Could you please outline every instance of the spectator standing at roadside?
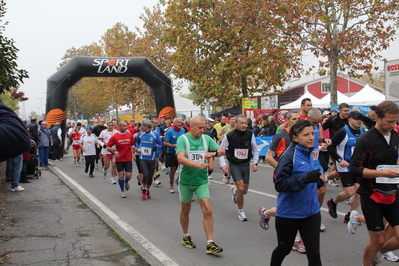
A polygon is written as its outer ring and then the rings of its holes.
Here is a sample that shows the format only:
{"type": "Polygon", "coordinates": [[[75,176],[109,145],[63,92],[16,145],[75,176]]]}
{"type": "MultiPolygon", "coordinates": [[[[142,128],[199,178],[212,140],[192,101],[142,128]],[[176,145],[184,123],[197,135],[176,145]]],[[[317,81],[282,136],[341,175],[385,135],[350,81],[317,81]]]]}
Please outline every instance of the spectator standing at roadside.
{"type": "Polygon", "coordinates": [[[47,121],[42,121],[39,130],[39,135],[38,133],[39,139],[39,154],[40,166],[42,166],[49,165],[48,160],[50,150],[49,150],[52,145],[53,145],[53,141],[50,130],[47,126],[48,125],[47,121]]]}

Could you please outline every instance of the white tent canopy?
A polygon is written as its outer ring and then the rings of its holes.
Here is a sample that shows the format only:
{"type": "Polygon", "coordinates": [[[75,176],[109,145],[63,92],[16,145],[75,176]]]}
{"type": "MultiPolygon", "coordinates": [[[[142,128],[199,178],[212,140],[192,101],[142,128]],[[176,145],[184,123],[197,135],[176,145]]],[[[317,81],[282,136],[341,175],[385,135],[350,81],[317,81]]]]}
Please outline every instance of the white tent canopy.
{"type": "Polygon", "coordinates": [[[354,105],[377,105],[383,101],[385,100],[385,95],[382,94],[373,89],[368,85],[365,86],[365,87],[353,96],[349,98],[349,99],[348,103],[354,105]]]}
{"type": "Polygon", "coordinates": [[[321,100],[319,99],[313,95],[308,91],[306,91],[302,96],[293,102],[290,103],[282,106],[279,108],[284,109],[300,109],[301,105],[301,103],[302,99],[307,98],[311,99],[313,105],[314,107],[316,102],[317,103],[321,100]]]}
{"type": "MultiPolygon", "coordinates": [[[[320,99],[318,103],[313,103],[314,108],[315,107],[322,108],[329,108],[332,106],[330,105],[331,99],[331,93],[329,93],[320,99]]],[[[348,103],[349,105],[350,99],[350,98],[338,91],[337,92],[337,102],[340,103],[348,103]]]]}
{"type": "Polygon", "coordinates": [[[182,97],[175,95],[174,94],[174,99],[176,111],[176,113],[181,114],[183,114],[189,117],[200,114],[201,111],[200,106],[198,106],[194,105],[192,100],[182,97]]]}

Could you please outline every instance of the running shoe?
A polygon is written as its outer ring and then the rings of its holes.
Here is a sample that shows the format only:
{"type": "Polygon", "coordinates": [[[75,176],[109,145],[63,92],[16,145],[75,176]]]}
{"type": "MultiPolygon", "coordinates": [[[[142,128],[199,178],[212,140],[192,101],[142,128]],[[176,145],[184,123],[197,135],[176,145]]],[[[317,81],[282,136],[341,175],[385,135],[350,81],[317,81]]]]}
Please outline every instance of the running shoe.
{"type": "Polygon", "coordinates": [[[375,266],[382,266],[383,264],[384,256],[385,255],[380,253],[380,252],[377,252],[375,259],[373,261],[372,265],[375,266]]]}
{"type": "Polygon", "coordinates": [[[260,215],[259,223],[260,227],[265,230],[268,230],[269,228],[269,222],[270,218],[266,213],[267,209],[265,207],[261,207],[258,209],[259,217],[260,215]]]}
{"type": "Polygon", "coordinates": [[[349,205],[350,205],[350,202],[351,198],[348,199],[344,202],[349,205]]]}
{"type": "Polygon", "coordinates": [[[111,178],[110,181],[111,184],[116,184],[116,182],[114,178],[111,178]]]}
{"type": "Polygon", "coordinates": [[[150,191],[148,190],[146,190],[146,195],[147,199],[151,199],[150,191]]]}
{"type": "Polygon", "coordinates": [[[157,186],[161,184],[161,180],[160,182],[158,178],[157,177],[154,181],[155,186],[157,186]]]}
{"type": "Polygon", "coordinates": [[[326,226],[325,228],[324,224],[321,223],[320,226],[320,232],[325,232],[326,230],[326,226]]]}
{"type": "Polygon", "coordinates": [[[78,167],[80,167],[79,161],[76,165],[78,167]]]}
{"type": "Polygon", "coordinates": [[[170,171],[169,167],[165,169],[166,176],[167,174],[168,176],[170,171]]]}
{"type": "Polygon", "coordinates": [[[230,191],[232,195],[232,199],[235,204],[237,204],[236,195],[236,186],[231,186],[230,189],[230,191]]]}
{"type": "Polygon", "coordinates": [[[156,176],[154,177],[159,178],[160,176],[159,172],[156,172],[156,176]]]}
{"type": "Polygon", "coordinates": [[[141,186],[139,179],[139,176],[138,175],[136,176],[137,180],[138,186],[141,186]]]}
{"type": "Polygon", "coordinates": [[[20,192],[25,190],[26,189],[20,186],[18,186],[14,188],[11,188],[11,191],[16,192],[20,192]]]}
{"type": "Polygon", "coordinates": [[[350,212],[349,212],[345,215],[344,220],[344,221],[342,222],[347,223],[350,221],[350,212]]]}
{"type": "Polygon", "coordinates": [[[334,179],[330,179],[328,182],[330,186],[334,187],[338,187],[339,186],[338,181],[335,177],[334,179]]]}
{"type": "Polygon", "coordinates": [[[234,183],[230,177],[227,178],[228,184],[234,184],[234,183]]]}
{"type": "Polygon", "coordinates": [[[248,220],[246,215],[244,211],[243,210],[239,210],[238,213],[238,219],[241,221],[246,221],[248,220]]]}
{"type": "Polygon", "coordinates": [[[174,186],[173,185],[169,187],[169,191],[170,193],[174,193],[175,191],[174,190],[174,186]]]}
{"type": "Polygon", "coordinates": [[[189,235],[187,236],[185,236],[182,241],[182,243],[186,248],[190,248],[191,249],[196,247],[196,246],[192,240],[191,241],[191,236],[189,235]]]}
{"type": "Polygon", "coordinates": [[[89,174],[90,179],[91,178],[94,178],[94,175],[93,174],[89,174]]]}
{"type": "Polygon", "coordinates": [[[176,185],[180,184],[179,183],[179,176],[178,176],[175,181],[176,185]]]}
{"type": "Polygon", "coordinates": [[[333,199],[331,199],[329,200],[326,201],[327,208],[328,206],[328,211],[331,217],[333,218],[337,218],[337,208],[336,210],[337,205],[333,202],[333,199]]]}
{"type": "Polygon", "coordinates": [[[130,184],[127,182],[125,182],[125,187],[126,191],[129,191],[130,187],[130,184]]]}
{"type": "Polygon", "coordinates": [[[122,192],[121,194],[121,198],[126,198],[126,196],[125,192],[122,192]]]}
{"type": "Polygon", "coordinates": [[[84,172],[87,173],[88,173],[88,167],[86,165],[84,172]]]}
{"type": "Polygon", "coordinates": [[[97,163],[95,167],[96,170],[100,169],[99,168],[99,164],[97,163]]]}
{"type": "Polygon", "coordinates": [[[106,179],[107,171],[103,169],[102,174],[103,179],[106,179]]]}
{"type": "Polygon", "coordinates": [[[208,180],[212,180],[213,179],[212,176],[209,175],[208,178],[208,180]]]}
{"type": "Polygon", "coordinates": [[[294,251],[296,251],[302,254],[306,253],[306,250],[304,245],[302,241],[300,239],[299,241],[295,241],[293,246],[292,249],[294,251]]]}
{"type": "Polygon", "coordinates": [[[147,196],[146,189],[144,189],[143,188],[141,197],[143,200],[147,199],[147,196]]]}
{"type": "Polygon", "coordinates": [[[353,210],[350,214],[350,219],[347,225],[348,229],[351,234],[355,234],[358,226],[359,222],[356,218],[356,215],[360,214],[355,210],[353,210]]]}
{"type": "Polygon", "coordinates": [[[206,253],[209,254],[213,254],[223,252],[223,249],[215,244],[216,243],[212,241],[212,242],[209,243],[206,248],[206,253]]]}
{"type": "Polygon", "coordinates": [[[391,250],[390,252],[388,252],[384,254],[384,258],[392,262],[397,262],[399,261],[399,257],[395,255],[391,250]]]}
{"type": "Polygon", "coordinates": [[[223,174],[223,179],[222,180],[224,184],[228,184],[227,177],[224,175],[223,174]]]}

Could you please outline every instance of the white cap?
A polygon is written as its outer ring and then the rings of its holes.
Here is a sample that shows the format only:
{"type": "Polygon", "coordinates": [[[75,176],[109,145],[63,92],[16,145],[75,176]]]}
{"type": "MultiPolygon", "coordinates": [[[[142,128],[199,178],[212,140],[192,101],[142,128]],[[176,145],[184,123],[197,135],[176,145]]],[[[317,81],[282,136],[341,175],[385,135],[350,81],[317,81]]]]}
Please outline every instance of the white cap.
{"type": "Polygon", "coordinates": [[[329,115],[330,113],[331,112],[327,110],[323,112],[323,115],[329,115]]]}
{"type": "Polygon", "coordinates": [[[208,119],[207,117],[207,121],[210,122],[214,122],[214,119],[213,119],[209,117],[208,119]]]}

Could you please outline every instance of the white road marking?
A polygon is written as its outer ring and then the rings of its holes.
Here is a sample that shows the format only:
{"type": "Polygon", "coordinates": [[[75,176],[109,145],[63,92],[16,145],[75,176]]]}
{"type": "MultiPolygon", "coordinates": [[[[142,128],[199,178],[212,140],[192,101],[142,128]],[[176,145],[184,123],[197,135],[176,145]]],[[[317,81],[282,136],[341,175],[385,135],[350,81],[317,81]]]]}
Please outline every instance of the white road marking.
{"type": "MultiPolygon", "coordinates": [[[[277,196],[272,194],[266,193],[259,191],[251,189],[248,189],[248,191],[256,194],[266,196],[272,198],[277,198],[277,196]]],[[[225,184],[222,182],[214,180],[209,180],[209,182],[210,182],[227,186],[229,187],[233,185],[231,184],[225,184]]],[[[343,216],[344,216],[348,213],[345,213],[337,211],[337,214],[343,216]]],[[[328,212],[328,208],[321,207],[320,210],[327,212],[328,212]]]]}
{"type": "Polygon", "coordinates": [[[137,231],[124,221],[116,214],[107,207],[89,192],[76,182],[70,177],[65,173],[57,167],[53,166],[54,169],[58,172],[66,179],[77,189],[80,191],[87,197],[99,208],[105,213],[130,235],[141,245],[146,249],[164,265],[179,265],[175,262],[137,231]]]}

